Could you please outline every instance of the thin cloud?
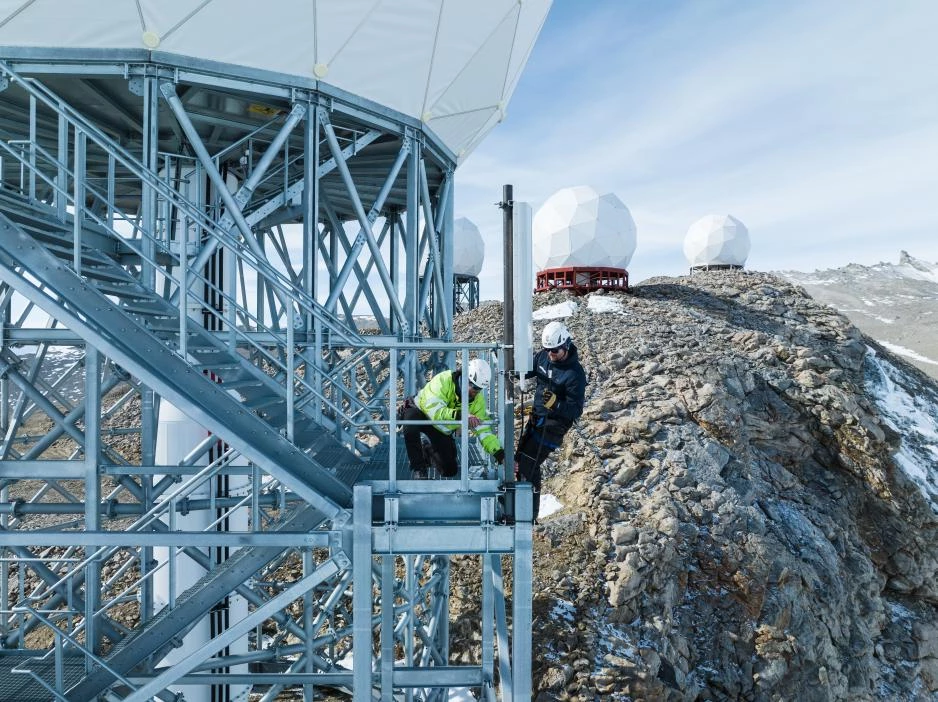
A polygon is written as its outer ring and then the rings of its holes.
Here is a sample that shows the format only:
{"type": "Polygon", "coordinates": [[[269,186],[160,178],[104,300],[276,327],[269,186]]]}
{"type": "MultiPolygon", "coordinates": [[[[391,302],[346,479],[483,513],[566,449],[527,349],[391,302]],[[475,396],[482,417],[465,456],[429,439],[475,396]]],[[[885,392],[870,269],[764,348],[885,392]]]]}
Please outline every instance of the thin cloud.
{"type": "MultiPolygon", "coordinates": [[[[883,251],[883,239],[917,256],[938,261],[938,214],[929,204],[938,179],[938,74],[932,68],[932,28],[938,19],[938,5],[916,1],[887,6],[877,2],[704,3],[595,3],[574,5],[558,0],[509,110],[507,119],[457,172],[457,213],[476,221],[487,240],[488,264],[500,272],[500,215],[490,210],[503,182],[514,183],[517,197],[538,206],[559,187],[582,184],[617,193],[631,209],[639,227],[639,247],[631,267],[643,271],[642,255],[654,256],[657,265],[668,246],[676,251],[669,269],[648,274],[680,272],[685,265],[679,247],[690,222],[708,212],[732,212],[748,223],[753,239],[752,265],[780,239],[788,241],[785,267],[799,267],[799,252],[820,250],[824,240],[853,242],[849,248],[839,244],[839,266],[883,251]]],[[[806,269],[818,257],[804,254],[806,269]]]]}

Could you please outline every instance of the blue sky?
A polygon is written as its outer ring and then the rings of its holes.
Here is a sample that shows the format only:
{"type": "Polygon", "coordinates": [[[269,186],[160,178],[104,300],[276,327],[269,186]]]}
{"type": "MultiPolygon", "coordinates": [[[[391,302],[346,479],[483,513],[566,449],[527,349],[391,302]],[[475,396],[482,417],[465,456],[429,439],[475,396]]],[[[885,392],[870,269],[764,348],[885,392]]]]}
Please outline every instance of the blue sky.
{"type": "Polygon", "coordinates": [[[634,282],[656,275],[679,275],[687,270],[681,247],[688,225],[705,214],[733,214],[748,226],[753,246],[747,267],[758,270],[805,270],[897,259],[901,249],[930,262],[938,260],[938,74],[935,45],[938,40],[938,3],[931,0],[759,0],[556,0],[503,121],[457,171],[455,213],[477,223],[486,241],[486,263],[480,276],[482,299],[501,298],[501,213],[494,207],[504,182],[514,184],[516,199],[529,201],[535,210],[556,189],[581,184],[618,195],[631,211],[638,227],[638,246],[629,269],[634,282]]]}

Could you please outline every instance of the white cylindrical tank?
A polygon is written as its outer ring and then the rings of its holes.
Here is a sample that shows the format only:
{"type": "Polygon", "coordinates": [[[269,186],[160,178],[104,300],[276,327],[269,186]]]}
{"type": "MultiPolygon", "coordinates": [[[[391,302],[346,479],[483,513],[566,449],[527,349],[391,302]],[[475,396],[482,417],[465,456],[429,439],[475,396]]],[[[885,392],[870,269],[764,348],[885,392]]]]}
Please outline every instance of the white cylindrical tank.
{"type": "MultiPolygon", "coordinates": [[[[176,465],[196,446],[206,438],[208,432],[164,398],[160,404],[156,449],[156,460],[159,465],[176,465]]],[[[153,578],[155,606],[157,612],[166,606],[172,597],[178,597],[198,581],[205,573],[204,568],[181,552],[169,563],[169,549],[165,547],[154,547],[154,557],[160,567],[153,578]]],[[[210,623],[206,615],[186,634],[180,646],[171,650],[161,662],[165,665],[172,665],[208,644],[211,639],[210,623]]],[[[210,528],[216,516],[209,510],[194,510],[175,517],[176,529],[184,531],[202,531],[210,528]]],[[[189,686],[173,686],[191,702],[210,702],[212,689],[205,685],[189,686]]],[[[248,616],[248,603],[242,596],[234,594],[229,597],[228,614],[231,623],[236,623],[248,616]]],[[[229,530],[239,532],[248,532],[248,509],[246,505],[228,517],[229,530]]],[[[247,488],[248,478],[242,475],[230,476],[229,494],[233,497],[243,497],[247,488]]],[[[231,685],[227,691],[232,702],[246,702],[251,689],[251,685],[231,685]]],[[[188,496],[192,499],[208,499],[211,494],[210,484],[206,483],[198,487],[188,496]]],[[[229,654],[247,653],[247,640],[242,638],[229,647],[229,654]]],[[[233,667],[230,672],[247,673],[247,665],[233,667]]],[[[233,464],[244,465],[245,461],[239,457],[233,464]]],[[[203,459],[199,465],[206,465],[203,459]]]]}
{"type": "Polygon", "coordinates": [[[688,230],[683,245],[684,254],[691,267],[722,266],[744,266],[750,251],[750,239],[748,231],[744,224],[731,215],[707,215],[693,223],[688,230]]]}
{"type": "MultiPolygon", "coordinates": [[[[165,399],[160,402],[156,449],[157,464],[175,465],[195,446],[207,436],[206,431],[165,399]]],[[[169,566],[169,548],[156,546],[153,551],[155,560],[161,566],[153,578],[156,612],[160,610],[170,602],[170,583],[174,581],[174,596],[178,596],[200,579],[205,572],[203,568],[181,553],[169,566]]],[[[208,619],[203,619],[187,633],[182,646],[173,649],[161,662],[167,665],[175,663],[206,645],[211,638],[208,619]]],[[[193,511],[176,517],[176,525],[179,530],[198,531],[206,529],[213,518],[207,511],[193,511]]],[[[209,702],[210,689],[206,686],[179,686],[173,688],[195,702],[209,702]]],[[[210,496],[209,487],[204,484],[189,496],[194,499],[205,499],[210,496]]]]}
{"type": "Polygon", "coordinates": [[[477,226],[469,219],[462,217],[454,220],[453,249],[453,274],[458,275],[478,277],[483,265],[485,250],[484,240],[477,226]]]}
{"type": "Polygon", "coordinates": [[[533,258],[538,270],[572,267],[607,268],[626,269],[637,245],[636,225],[628,209],[614,193],[600,194],[589,186],[577,186],[560,189],[549,197],[536,213],[533,222],[533,258]]]}

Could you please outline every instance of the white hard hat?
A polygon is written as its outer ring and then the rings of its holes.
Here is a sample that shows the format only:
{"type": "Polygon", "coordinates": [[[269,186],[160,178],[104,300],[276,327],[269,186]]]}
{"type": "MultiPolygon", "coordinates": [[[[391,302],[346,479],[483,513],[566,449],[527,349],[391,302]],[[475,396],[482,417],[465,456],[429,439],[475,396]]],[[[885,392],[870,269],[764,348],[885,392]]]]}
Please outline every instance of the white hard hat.
{"type": "Polygon", "coordinates": [[[542,333],[542,346],[546,349],[552,349],[566,345],[571,339],[571,335],[567,328],[562,322],[556,321],[552,321],[546,325],[542,333]]]}
{"type": "Polygon", "coordinates": [[[489,365],[485,360],[478,358],[474,358],[469,361],[468,370],[468,381],[478,388],[487,388],[491,380],[491,370],[489,365]]]}

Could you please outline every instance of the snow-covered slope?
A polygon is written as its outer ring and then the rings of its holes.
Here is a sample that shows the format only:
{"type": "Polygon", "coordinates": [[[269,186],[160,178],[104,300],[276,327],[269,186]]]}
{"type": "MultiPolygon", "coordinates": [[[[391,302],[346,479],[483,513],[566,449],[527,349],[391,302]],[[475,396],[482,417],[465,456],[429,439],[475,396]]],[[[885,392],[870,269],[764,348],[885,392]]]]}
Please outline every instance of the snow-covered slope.
{"type": "Polygon", "coordinates": [[[781,271],[781,275],[802,286],[816,299],[844,313],[860,330],[932,377],[938,378],[938,264],[917,259],[902,251],[897,264],[885,262],[870,266],[850,264],[841,268],[813,272],[781,271]]]}

